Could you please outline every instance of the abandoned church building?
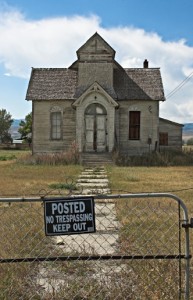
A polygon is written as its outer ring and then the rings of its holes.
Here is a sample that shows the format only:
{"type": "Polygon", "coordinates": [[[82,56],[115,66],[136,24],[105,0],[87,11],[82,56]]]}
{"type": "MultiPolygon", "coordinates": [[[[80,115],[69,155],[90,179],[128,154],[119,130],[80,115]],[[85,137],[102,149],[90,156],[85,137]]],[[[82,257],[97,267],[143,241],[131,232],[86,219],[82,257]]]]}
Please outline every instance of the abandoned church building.
{"type": "Polygon", "coordinates": [[[123,68],[115,59],[115,50],[96,32],[84,45],[77,50],[77,60],[68,68],[32,68],[26,99],[32,101],[33,127],[33,153],[63,152],[69,149],[71,145],[75,140],[80,153],[89,152],[111,152],[115,149],[121,153],[135,155],[164,148],[182,148],[182,125],[159,117],[159,102],[165,100],[160,68],[149,68],[147,59],[141,68],[123,68]]]}

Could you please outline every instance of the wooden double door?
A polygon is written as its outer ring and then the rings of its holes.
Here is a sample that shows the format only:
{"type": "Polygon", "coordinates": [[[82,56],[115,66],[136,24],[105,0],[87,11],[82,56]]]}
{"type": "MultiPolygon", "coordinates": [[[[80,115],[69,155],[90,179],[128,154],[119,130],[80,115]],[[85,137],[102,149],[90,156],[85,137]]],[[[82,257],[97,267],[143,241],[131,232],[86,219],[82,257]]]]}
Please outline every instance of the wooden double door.
{"type": "Polygon", "coordinates": [[[106,109],[100,104],[94,103],[90,105],[89,105],[85,112],[85,151],[90,152],[103,152],[107,151],[107,139],[108,135],[107,128],[107,116],[106,109]]]}

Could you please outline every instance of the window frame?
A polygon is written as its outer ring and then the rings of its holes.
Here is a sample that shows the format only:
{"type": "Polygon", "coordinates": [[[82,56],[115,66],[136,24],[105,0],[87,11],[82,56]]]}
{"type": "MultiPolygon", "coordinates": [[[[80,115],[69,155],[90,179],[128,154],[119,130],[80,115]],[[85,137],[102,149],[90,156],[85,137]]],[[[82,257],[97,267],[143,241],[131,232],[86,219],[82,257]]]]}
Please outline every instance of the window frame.
{"type": "Polygon", "coordinates": [[[140,136],[141,122],[141,111],[129,111],[129,131],[128,136],[129,140],[140,140],[140,136]]]}
{"type": "Polygon", "coordinates": [[[63,137],[62,130],[62,112],[60,111],[52,111],[50,114],[50,139],[53,140],[62,140],[62,135],[63,137]],[[54,120],[53,117],[56,116],[56,119],[54,120]],[[56,121],[56,124],[52,124],[54,123],[54,121],[56,121]],[[57,120],[57,116],[59,116],[59,117],[57,120]],[[59,120],[59,124],[57,124],[57,123],[59,120]]]}
{"type": "Polygon", "coordinates": [[[168,132],[159,132],[159,145],[162,146],[168,146],[169,138],[168,132]]]}

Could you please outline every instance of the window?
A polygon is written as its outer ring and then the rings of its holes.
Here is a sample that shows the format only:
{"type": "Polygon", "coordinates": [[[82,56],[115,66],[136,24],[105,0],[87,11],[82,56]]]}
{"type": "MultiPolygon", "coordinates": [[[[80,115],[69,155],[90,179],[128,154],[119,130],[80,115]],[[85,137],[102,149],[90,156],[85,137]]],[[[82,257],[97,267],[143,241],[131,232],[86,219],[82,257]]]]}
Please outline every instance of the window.
{"type": "Polygon", "coordinates": [[[162,146],[168,146],[168,133],[166,132],[160,132],[159,135],[159,145],[162,146]]]}
{"type": "Polygon", "coordinates": [[[56,140],[58,140],[62,138],[62,116],[61,112],[52,112],[51,115],[51,139],[56,140]]]}
{"type": "Polygon", "coordinates": [[[132,140],[139,140],[140,138],[140,112],[138,111],[130,111],[129,114],[129,139],[132,140]]]}
{"type": "Polygon", "coordinates": [[[95,115],[97,114],[104,115],[108,114],[106,112],[106,110],[102,105],[97,103],[92,103],[94,104],[91,104],[87,107],[86,112],[85,114],[88,115],[95,115]]]}

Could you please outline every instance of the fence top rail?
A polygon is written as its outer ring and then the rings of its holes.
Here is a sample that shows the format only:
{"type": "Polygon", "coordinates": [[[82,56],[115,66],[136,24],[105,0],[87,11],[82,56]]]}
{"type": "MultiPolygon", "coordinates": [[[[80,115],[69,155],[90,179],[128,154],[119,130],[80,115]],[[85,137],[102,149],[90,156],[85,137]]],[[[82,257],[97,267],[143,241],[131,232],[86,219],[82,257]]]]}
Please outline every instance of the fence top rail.
{"type": "Polygon", "coordinates": [[[96,199],[108,199],[124,199],[145,198],[169,198],[173,199],[177,202],[178,202],[184,212],[184,220],[185,224],[187,222],[188,224],[188,211],[186,206],[182,200],[177,196],[173,194],[169,193],[137,193],[133,194],[129,193],[130,194],[125,193],[127,194],[112,194],[104,195],[106,194],[90,195],[86,195],[88,196],[82,195],[55,196],[49,197],[24,197],[0,198],[0,203],[17,203],[21,202],[25,203],[30,202],[43,202],[46,200],[55,200],[53,201],[60,200],[71,199],[85,197],[83,198],[93,196],[95,200],[96,199]]]}

